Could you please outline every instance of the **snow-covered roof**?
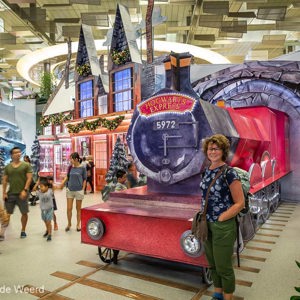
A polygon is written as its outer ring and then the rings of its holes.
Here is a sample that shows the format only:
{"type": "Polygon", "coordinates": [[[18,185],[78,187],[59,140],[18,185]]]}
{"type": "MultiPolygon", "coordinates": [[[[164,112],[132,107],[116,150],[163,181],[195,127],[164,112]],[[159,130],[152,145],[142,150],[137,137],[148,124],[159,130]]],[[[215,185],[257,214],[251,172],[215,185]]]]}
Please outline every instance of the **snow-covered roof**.
{"type": "Polygon", "coordinates": [[[61,87],[51,102],[49,106],[43,114],[44,116],[58,113],[63,112],[71,111],[74,110],[75,89],[75,83],[76,82],[72,81],[69,83],[69,87],[70,88],[66,89],[64,84],[61,85],[61,87]]]}

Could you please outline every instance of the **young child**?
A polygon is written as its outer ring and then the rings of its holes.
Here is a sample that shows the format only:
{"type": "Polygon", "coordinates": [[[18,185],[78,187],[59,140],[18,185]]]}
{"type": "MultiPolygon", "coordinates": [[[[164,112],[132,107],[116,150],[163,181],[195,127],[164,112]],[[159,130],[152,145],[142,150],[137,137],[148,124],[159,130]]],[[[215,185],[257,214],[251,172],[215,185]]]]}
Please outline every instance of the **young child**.
{"type": "Polygon", "coordinates": [[[53,199],[54,197],[52,189],[49,188],[49,184],[47,179],[46,177],[42,177],[40,178],[39,179],[39,191],[37,191],[40,201],[41,215],[42,219],[44,222],[46,227],[46,231],[43,237],[47,237],[47,241],[51,241],[51,235],[52,229],[51,222],[53,218],[53,199]]]}
{"type": "Polygon", "coordinates": [[[47,176],[47,178],[49,185],[49,190],[50,188],[53,192],[53,210],[54,208],[53,214],[54,230],[55,231],[59,230],[58,229],[57,219],[55,213],[56,209],[57,211],[57,206],[55,197],[54,192],[53,180],[53,176],[47,176]]]}
{"type": "MultiPolygon", "coordinates": [[[[48,176],[44,178],[46,178],[48,183],[48,188],[52,191],[53,197],[53,217],[54,227],[54,231],[57,231],[58,229],[57,219],[55,214],[55,210],[57,210],[57,206],[55,197],[54,193],[53,180],[53,176],[48,176]]],[[[40,178],[38,178],[38,179],[32,190],[35,191],[37,190],[40,183],[40,178]]]]}
{"type": "Polygon", "coordinates": [[[126,172],[122,170],[118,170],[116,173],[117,183],[115,189],[115,191],[119,191],[127,189],[127,186],[125,184],[127,179],[126,172]]]}

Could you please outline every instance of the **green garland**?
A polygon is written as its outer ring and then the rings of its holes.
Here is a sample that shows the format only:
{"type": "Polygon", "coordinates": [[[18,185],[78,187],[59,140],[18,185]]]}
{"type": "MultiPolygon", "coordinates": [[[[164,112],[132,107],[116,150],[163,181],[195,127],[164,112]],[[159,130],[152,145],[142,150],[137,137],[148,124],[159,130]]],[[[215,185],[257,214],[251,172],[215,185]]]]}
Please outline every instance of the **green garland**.
{"type": "Polygon", "coordinates": [[[77,65],[76,68],[76,72],[81,76],[88,76],[91,72],[91,68],[89,64],[87,63],[82,65],[77,65]]]}
{"type": "Polygon", "coordinates": [[[113,50],[111,55],[113,63],[117,65],[121,65],[124,64],[130,60],[130,54],[129,49],[125,49],[121,51],[113,50]]]}
{"type": "Polygon", "coordinates": [[[46,127],[50,125],[50,124],[55,125],[59,125],[66,121],[71,120],[73,116],[72,112],[71,112],[68,114],[60,113],[47,116],[43,117],[40,118],[40,124],[42,127],[46,127]]]}
{"type": "Polygon", "coordinates": [[[125,118],[124,116],[119,116],[112,120],[108,120],[104,118],[99,117],[98,119],[89,122],[85,120],[81,123],[75,124],[76,125],[68,124],[66,126],[68,129],[69,133],[77,133],[85,129],[90,131],[94,131],[99,127],[104,127],[110,130],[115,130],[125,118]]]}

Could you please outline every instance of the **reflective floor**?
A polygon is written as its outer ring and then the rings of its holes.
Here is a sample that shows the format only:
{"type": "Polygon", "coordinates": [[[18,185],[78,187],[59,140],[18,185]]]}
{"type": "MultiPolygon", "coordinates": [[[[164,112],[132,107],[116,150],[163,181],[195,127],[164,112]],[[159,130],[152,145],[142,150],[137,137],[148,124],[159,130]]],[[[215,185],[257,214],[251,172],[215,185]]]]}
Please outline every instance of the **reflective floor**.
{"type": "MultiPolygon", "coordinates": [[[[75,230],[75,215],[73,215],[73,226],[69,232],[64,231],[66,224],[66,206],[65,191],[56,191],[58,209],[57,214],[59,230],[53,232],[53,238],[51,242],[47,242],[42,236],[45,230],[44,225],[41,220],[39,205],[31,206],[27,229],[27,238],[20,240],[20,214],[17,208],[11,219],[11,223],[6,233],[5,241],[0,242],[0,260],[1,264],[0,279],[0,299],[84,299],[88,300],[93,299],[168,299],[172,300],[201,299],[210,299],[212,294],[211,287],[207,287],[202,281],[200,268],[182,264],[121,252],[119,256],[118,264],[107,265],[99,259],[97,247],[80,243],[80,233],[75,230]]],[[[241,268],[235,267],[237,285],[234,299],[258,300],[281,300],[288,299],[293,295],[298,295],[293,286],[300,286],[300,271],[294,260],[300,261],[300,242],[299,235],[300,205],[295,202],[282,202],[276,212],[272,214],[266,224],[261,227],[252,241],[247,244],[241,256],[241,268]]],[[[101,202],[100,193],[86,195],[82,206],[88,206],[101,202]]]]}

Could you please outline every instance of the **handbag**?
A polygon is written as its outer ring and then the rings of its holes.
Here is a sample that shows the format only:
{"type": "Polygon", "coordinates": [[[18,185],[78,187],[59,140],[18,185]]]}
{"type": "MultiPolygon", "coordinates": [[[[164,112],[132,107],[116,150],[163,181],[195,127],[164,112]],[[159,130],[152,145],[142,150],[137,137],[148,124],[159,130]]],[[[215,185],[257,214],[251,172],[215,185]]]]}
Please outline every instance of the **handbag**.
{"type": "Polygon", "coordinates": [[[218,172],[210,184],[207,190],[205,200],[205,205],[203,211],[198,211],[193,218],[191,232],[192,230],[192,233],[196,238],[202,242],[206,241],[208,237],[208,229],[206,216],[208,203],[208,198],[210,191],[211,188],[214,184],[225,168],[226,164],[218,171],[218,172]]]}

